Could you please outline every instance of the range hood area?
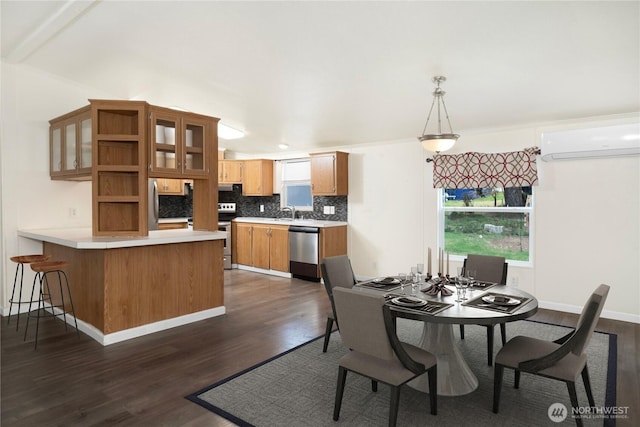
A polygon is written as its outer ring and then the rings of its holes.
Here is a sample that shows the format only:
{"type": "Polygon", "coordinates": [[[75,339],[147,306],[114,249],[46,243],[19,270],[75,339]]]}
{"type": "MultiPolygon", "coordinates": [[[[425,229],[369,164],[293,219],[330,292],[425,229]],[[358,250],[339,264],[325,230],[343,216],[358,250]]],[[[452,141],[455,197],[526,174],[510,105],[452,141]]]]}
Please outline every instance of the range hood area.
{"type": "Polygon", "coordinates": [[[233,191],[233,184],[218,184],[218,191],[221,192],[228,192],[233,191]]]}

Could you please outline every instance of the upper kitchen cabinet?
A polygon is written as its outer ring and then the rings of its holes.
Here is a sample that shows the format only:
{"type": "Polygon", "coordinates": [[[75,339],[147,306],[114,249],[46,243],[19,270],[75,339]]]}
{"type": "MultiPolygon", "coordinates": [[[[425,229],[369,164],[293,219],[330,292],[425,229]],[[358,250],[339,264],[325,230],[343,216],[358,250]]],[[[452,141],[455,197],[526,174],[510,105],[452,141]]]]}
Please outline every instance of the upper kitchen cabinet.
{"type": "Polygon", "coordinates": [[[341,196],[348,195],[348,153],[340,152],[334,152],[316,153],[310,154],[311,164],[310,162],[311,174],[311,187],[312,195],[323,196],[341,196]]]}
{"type": "Polygon", "coordinates": [[[87,106],[50,121],[50,173],[51,179],[64,180],[90,180],[92,171],[92,143],[91,106],[87,106]]]}
{"type": "Polygon", "coordinates": [[[93,168],[92,172],[93,218],[93,236],[144,236],[148,234],[148,218],[146,143],[146,103],[142,101],[120,101],[92,100],[92,136],[93,168]]]}
{"type": "Polygon", "coordinates": [[[244,172],[242,183],[242,194],[245,196],[273,196],[273,160],[258,159],[254,160],[244,160],[244,172]]]}
{"type": "Polygon", "coordinates": [[[161,107],[151,106],[149,110],[150,126],[149,133],[151,137],[149,162],[150,176],[155,177],[167,177],[172,176],[184,178],[196,178],[208,176],[210,167],[208,157],[208,150],[217,145],[210,141],[215,138],[217,119],[192,113],[182,112],[161,107]]]}
{"type": "Polygon", "coordinates": [[[238,160],[218,160],[218,180],[220,184],[241,184],[243,181],[243,177],[244,161],[238,160]]]}

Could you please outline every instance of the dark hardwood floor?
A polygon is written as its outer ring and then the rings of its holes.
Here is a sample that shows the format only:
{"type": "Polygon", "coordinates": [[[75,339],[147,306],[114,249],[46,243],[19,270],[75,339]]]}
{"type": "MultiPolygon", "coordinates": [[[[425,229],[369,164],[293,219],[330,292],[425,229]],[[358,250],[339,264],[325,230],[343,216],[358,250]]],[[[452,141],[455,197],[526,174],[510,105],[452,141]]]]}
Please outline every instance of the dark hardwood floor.
{"type": "MultiPolygon", "coordinates": [[[[232,270],[225,272],[225,295],[226,315],[206,320],[105,347],[84,335],[79,340],[71,329],[66,334],[61,322],[48,319],[41,323],[38,351],[34,351],[32,326],[26,343],[22,341],[25,317],[21,318],[20,331],[15,331],[15,317],[7,327],[7,317],[1,319],[1,426],[229,426],[233,424],[186,400],[184,396],[293,347],[323,334],[329,302],[321,284],[232,270]]],[[[618,426],[636,426],[640,420],[640,325],[601,319],[597,330],[618,334],[618,406],[629,406],[629,419],[618,420],[618,426]]],[[[558,324],[573,325],[577,319],[575,315],[545,310],[540,310],[534,319],[558,324]]],[[[483,328],[470,328],[468,333],[484,333],[483,328]]]]}

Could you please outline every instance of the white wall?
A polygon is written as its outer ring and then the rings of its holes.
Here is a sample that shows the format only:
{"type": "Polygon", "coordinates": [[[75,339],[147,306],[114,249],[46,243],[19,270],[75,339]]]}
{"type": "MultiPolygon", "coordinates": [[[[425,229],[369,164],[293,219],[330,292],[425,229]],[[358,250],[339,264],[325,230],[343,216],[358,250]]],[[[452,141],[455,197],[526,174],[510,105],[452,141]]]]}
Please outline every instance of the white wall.
{"type": "MultiPolygon", "coordinates": [[[[640,208],[640,157],[626,158],[579,160],[559,162],[538,161],[540,183],[535,188],[535,198],[533,231],[534,247],[532,267],[510,266],[508,282],[536,295],[542,307],[578,312],[592,291],[601,283],[609,284],[611,289],[603,316],[640,323],[640,208]]],[[[438,240],[437,190],[433,189],[431,164],[424,163],[427,153],[423,153],[417,141],[350,148],[349,253],[356,274],[362,276],[376,276],[405,272],[422,259],[426,264],[426,247],[436,251],[438,240]]],[[[452,153],[471,151],[490,152],[514,151],[538,145],[540,129],[530,126],[506,130],[462,133],[462,137],[452,153]]],[[[461,263],[452,257],[451,270],[461,263]]]]}
{"type": "MultiPolygon", "coordinates": [[[[544,307],[577,311],[597,284],[605,282],[612,286],[603,316],[640,322],[640,269],[639,265],[640,219],[640,157],[626,159],[605,159],[549,163],[539,161],[540,185],[536,187],[533,267],[509,267],[509,281],[516,280],[519,287],[536,295],[544,307]]],[[[0,304],[6,314],[15,265],[8,260],[10,256],[41,251],[40,245],[16,235],[19,228],[91,226],[91,187],[89,182],[50,181],[48,173],[48,120],[87,104],[88,98],[117,98],[28,68],[2,63],[0,154],[2,224],[0,304]],[[78,218],[69,218],[69,207],[78,208],[78,218]]],[[[395,274],[408,271],[410,266],[426,259],[426,247],[437,248],[437,191],[432,188],[432,165],[424,162],[427,155],[415,139],[342,148],[350,153],[349,236],[349,252],[356,274],[362,276],[395,274]]],[[[489,152],[512,151],[538,145],[538,128],[531,126],[490,132],[464,132],[453,152],[476,151],[489,152]]]]}
{"type": "MultiPolygon", "coordinates": [[[[17,230],[23,228],[37,228],[91,226],[91,182],[52,181],[49,177],[49,120],[86,105],[89,98],[110,98],[105,93],[86,88],[24,66],[16,66],[3,62],[1,70],[1,120],[0,139],[1,205],[2,209],[0,277],[2,281],[0,288],[0,298],[3,314],[7,312],[16,265],[8,260],[11,256],[34,253],[42,253],[42,245],[31,240],[17,237],[17,230]],[[71,218],[68,211],[77,207],[78,217],[71,218]]],[[[28,267],[25,272],[25,284],[29,291],[32,276],[28,267]]]]}

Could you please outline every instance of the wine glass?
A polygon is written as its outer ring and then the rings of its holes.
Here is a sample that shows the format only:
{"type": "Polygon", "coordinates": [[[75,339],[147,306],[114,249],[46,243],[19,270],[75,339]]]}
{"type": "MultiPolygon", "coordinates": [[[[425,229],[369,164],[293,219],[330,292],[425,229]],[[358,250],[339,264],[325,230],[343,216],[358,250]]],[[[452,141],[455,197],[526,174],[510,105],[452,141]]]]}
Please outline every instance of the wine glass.
{"type": "Polygon", "coordinates": [[[467,289],[473,282],[475,275],[475,270],[467,269],[465,269],[464,273],[464,277],[462,289],[463,293],[463,300],[467,300],[466,293],[467,289]]]}

